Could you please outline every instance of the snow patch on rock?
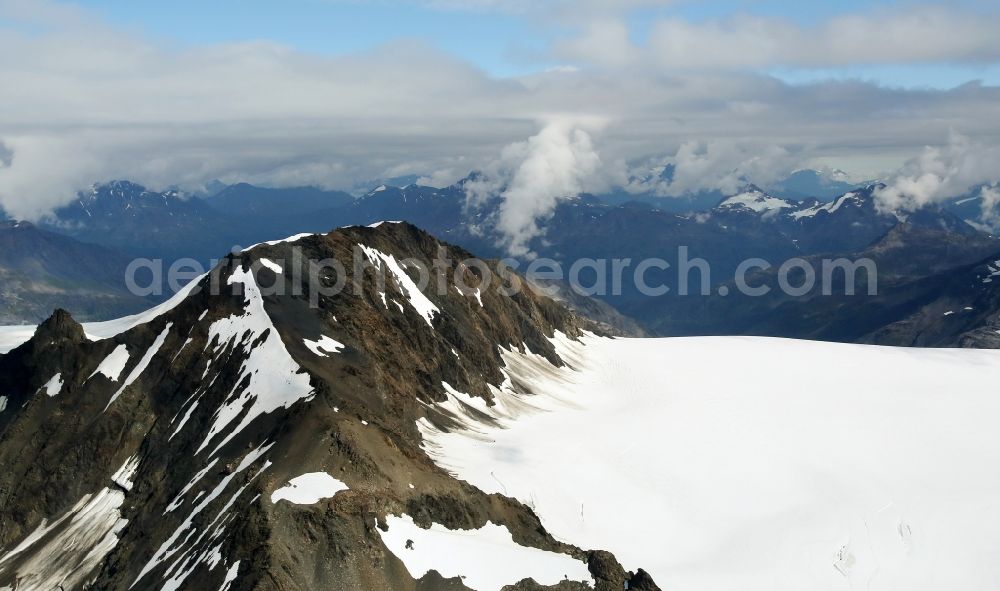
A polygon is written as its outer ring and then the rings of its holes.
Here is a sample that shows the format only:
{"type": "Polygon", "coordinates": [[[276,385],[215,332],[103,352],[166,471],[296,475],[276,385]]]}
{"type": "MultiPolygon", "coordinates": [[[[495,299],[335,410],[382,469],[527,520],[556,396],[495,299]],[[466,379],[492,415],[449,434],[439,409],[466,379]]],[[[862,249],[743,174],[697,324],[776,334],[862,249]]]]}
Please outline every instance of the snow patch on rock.
{"type": "Polygon", "coordinates": [[[304,344],[314,355],[326,358],[328,353],[340,353],[344,346],[343,344],[327,336],[321,336],[319,340],[313,341],[304,338],[304,344]]]}
{"type": "Polygon", "coordinates": [[[103,374],[113,382],[117,382],[125,368],[129,359],[129,355],[128,350],[125,344],[120,344],[106,357],[92,374],[88,378],[88,380],[98,374],[103,374]]]}
{"type": "Polygon", "coordinates": [[[54,397],[60,393],[64,384],[61,373],[56,373],[41,389],[50,397],[54,397]]]}
{"type": "Polygon", "coordinates": [[[751,190],[730,197],[721,202],[718,207],[722,209],[747,209],[757,213],[763,213],[771,211],[777,211],[787,208],[793,208],[792,204],[785,200],[771,196],[759,190],[751,190]]]}
{"type": "Polygon", "coordinates": [[[133,369],[120,388],[114,393],[104,409],[106,411],[124,391],[140,377],[154,357],[159,351],[166,339],[173,324],[168,322],[166,326],[161,332],[139,362],[133,369]]]}
{"type": "Polygon", "coordinates": [[[987,265],[987,271],[988,275],[984,278],[983,277],[982,283],[987,284],[992,283],[995,277],[1000,276],[1000,260],[996,260],[991,264],[987,265]]]}
{"type": "Polygon", "coordinates": [[[141,324],[146,324],[175,308],[189,296],[207,275],[206,273],[187,284],[167,301],[144,312],[138,314],[104,322],[86,323],[82,325],[88,338],[92,340],[104,340],[125,332],[141,324]]]}
{"type": "MultiPolygon", "coordinates": [[[[393,255],[387,254],[373,248],[359,244],[359,246],[373,265],[379,265],[384,264],[396,280],[397,284],[411,306],[417,313],[423,317],[429,326],[433,327],[432,321],[434,314],[440,312],[439,308],[425,296],[411,278],[406,274],[393,255]]],[[[385,303],[385,297],[383,293],[383,303],[385,303]]]]}
{"type": "Polygon", "coordinates": [[[243,249],[242,252],[246,252],[260,246],[273,246],[285,243],[293,243],[305,238],[316,235],[313,233],[301,233],[285,238],[257,243],[243,249]]]}
{"type": "Polygon", "coordinates": [[[222,586],[220,587],[220,591],[228,591],[232,584],[237,578],[240,562],[241,561],[236,561],[228,570],[225,576],[222,586]]]}
{"type": "Polygon", "coordinates": [[[226,491],[233,479],[259,461],[273,445],[272,443],[260,446],[246,455],[234,471],[228,474],[204,497],[196,497],[201,499],[167,540],[162,544],[143,568],[131,586],[133,587],[154,569],[176,557],[166,571],[167,579],[162,588],[174,590],[181,588],[183,583],[199,564],[212,564],[215,547],[206,547],[206,543],[212,542],[221,537],[225,529],[224,518],[236,501],[262,472],[271,465],[267,460],[246,483],[238,488],[229,498],[211,521],[200,530],[195,525],[195,519],[226,491]]]}
{"type": "Polygon", "coordinates": [[[140,456],[136,454],[126,460],[126,461],[112,476],[112,481],[126,491],[131,491],[134,485],[134,479],[140,463],[140,456]]]}
{"type": "Polygon", "coordinates": [[[287,485],[274,491],[271,496],[271,502],[275,504],[282,500],[286,500],[292,504],[307,505],[315,504],[323,499],[330,498],[342,491],[349,490],[347,485],[324,472],[305,473],[290,480],[287,485]]]}
{"type": "Polygon", "coordinates": [[[283,270],[281,266],[269,259],[262,257],[259,260],[262,266],[270,270],[276,274],[282,274],[283,270]]]}

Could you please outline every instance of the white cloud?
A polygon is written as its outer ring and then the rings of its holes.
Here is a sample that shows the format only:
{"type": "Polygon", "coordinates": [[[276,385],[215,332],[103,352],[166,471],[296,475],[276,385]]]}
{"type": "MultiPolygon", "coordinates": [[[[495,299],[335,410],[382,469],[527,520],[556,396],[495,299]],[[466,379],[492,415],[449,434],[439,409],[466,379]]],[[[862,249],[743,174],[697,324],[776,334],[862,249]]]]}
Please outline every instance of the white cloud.
{"type": "Polygon", "coordinates": [[[560,57],[568,57],[603,67],[619,67],[631,65],[641,58],[641,50],[630,41],[630,32],[626,24],[620,20],[612,18],[608,19],[603,18],[593,20],[585,25],[583,31],[580,35],[557,43],[554,48],[555,54],[560,57]]]}
{"type": "Polygon", "coordinates": [[[982,216],[979,220],[994,232],[1000,231],[1000,185],[986,186],[981,189],[981,196],[982,200],[981,207],[982,216]]]}
{"type": "Polygon", "coordinates": [[[556,45],[555,52],[560,58],[581,60],[585,63],[607,64],[600,43],[612,41],[611,56],[629,55],[635,66],[696,70],[706,68],[828,67],[849,65],[959,62],[996,63],[1000,58],[1000,37],[995,34],[1000,24],[1000,10],[981,13],[933,7],[914,8],[905,6],[892,11],[836,16],[813,26],[803,26],[784,19],[743,14],[704,22],[693,22],[677,18],[661,18],[651,26],[646,43],[640,47],[603,20],[583,29],[578,38],[556,45]]]}
{"type": "Polygon", "coordinates": [[[425,176],[420,177],[415,183],[419,185],[440,188],[451,186],[469,174],[469,170],[451,167],[437,170],[425,176]]]}
{"type": "Polygon", "coordinates": [[[467,185],[467,194],[472,203],[497,194],[501,200],[496,221],[497,230],[503,235],[507,249],[512,256],[521,256],[529,253],[529,242],[541,233],[538,222],[551,214],[560,201],[576,198],[580,193],[605,190],[621,178],[611,178],[609,169],[602,162],[588,129],[599,129],[602,125],[601,121],[564,119],[548,122],[540,132],[526,141],[510,144],[504,148],[499,159],[484,169],[482,178],[467,185]]]}
{"type": "Polygon", "coordinates": [[[1000,145],[978,142],[957,133],[951,133],[946,146],[926,146],[919,155],[907,161],[901,169],[888,180],[886,188],[877,194],[881,207],[888,210],[913,210],[965,194],[980,186],[1000,179],[1000,145]]]}
{"type": "Polygon", "coordinates": [[[629,189],[636,192],[651,191],[663,196],[676,196],[703,191],[718,190],[725,194],[733,194],[749,182],[765,185],[773,183],[798,168],[808,157],[802,153],[794,153],[780,146],[749,142],[718,140],[706,142],[693,141],[682,144],[674,156],[663,161],[653,171],[661,171],[664,165],[674,166],[672,178],[663,180],[657,173],[647,180],[639,173],[640,180],[631,184],[629,189]]]}
{"type": "Polygon", "coordinates": [[[64,27],[69,26],[78,27],[83,26],[103,28],[99,20],[81,8],[72,4],[60,3],[47,0],[0,0],[0,15],[12,21],[47,26],[55,26],[64,27]]]}

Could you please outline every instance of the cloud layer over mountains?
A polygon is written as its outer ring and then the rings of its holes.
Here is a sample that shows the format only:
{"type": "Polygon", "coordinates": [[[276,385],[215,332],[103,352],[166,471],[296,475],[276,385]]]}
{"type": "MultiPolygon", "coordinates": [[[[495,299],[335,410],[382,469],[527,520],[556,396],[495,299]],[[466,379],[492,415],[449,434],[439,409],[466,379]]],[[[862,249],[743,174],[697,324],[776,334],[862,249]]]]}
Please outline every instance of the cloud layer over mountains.
{"type": "MultiPolygon", "coordinates": [[[[773,20],[738,17],[696,24],[656,20],[645,43],[634,42],[617,3],[594,0],[578,11],[575,32],[554,42],[547,54],[572,66],[540,70],[530,75],[500,78],[417,40],[402,40],[362,53],[323,56],[264,41],[185,46],[120,30],[79,9],[55,3],[0,0],[0,205],[16,218],[36,219],[95,182],[125,177],[159,189],[175,185],[191,189],[213,179],[280,185],[352,186],[358,180],[414,173],[444,184],[474,170],[492,171],[505,187],[505,213],[512,245],[531,239],[535,220],[568,194],[628,182],[627,163],[672,161],[677,167],[673,183],[652,187],[667,196],[702,189],[732,190],[745,176],[763,182],[803,165],[836,161],[882,170],[881,162],[902,162],[930,145],[942,145],[954,131],[966,139],[924,153],[900,171],[886,200],[917,205],[983,180],[996,165],[1000,133],[1000,88],[971,83],[949,90],[887,88],[856,80],[790,85],[755,67],[868,61],[995,63],[1000,50],[996,13],[905,11],[882,13],[872,20],[829,19],[812,30],[773,20]],[[910,39],[933,25],[934,38],[910,39]],[[925,168],[941,178],[936,182],[921,173],[925,168]]],[[[472,2],[458,8],[539,12],[537,7],[498,2],[472,2]]],[[[543,6],[548,18],[567,7],[554,1],[543,6]]],[[[629,8],[656,3],[630,0],[629,8]]]]}

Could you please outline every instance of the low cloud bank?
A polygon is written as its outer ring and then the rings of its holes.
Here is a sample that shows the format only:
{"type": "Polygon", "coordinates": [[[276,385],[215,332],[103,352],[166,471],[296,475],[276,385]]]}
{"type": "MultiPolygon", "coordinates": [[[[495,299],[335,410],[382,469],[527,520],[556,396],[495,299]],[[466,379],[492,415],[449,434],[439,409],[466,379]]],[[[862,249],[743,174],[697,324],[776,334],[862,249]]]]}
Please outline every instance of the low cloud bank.
{"type": "Polygon", "coordinates": [[[988,186],[1000,179],[1000,146],[987,144],[953,132],[943,146],[927,146],[887,180],[887,186],[877,194],[881,207],[887,210],[914,210],[977,191],[981,192],[984,216],[996,216],[995,207],[998,202],[996,188],[988,186]]]}

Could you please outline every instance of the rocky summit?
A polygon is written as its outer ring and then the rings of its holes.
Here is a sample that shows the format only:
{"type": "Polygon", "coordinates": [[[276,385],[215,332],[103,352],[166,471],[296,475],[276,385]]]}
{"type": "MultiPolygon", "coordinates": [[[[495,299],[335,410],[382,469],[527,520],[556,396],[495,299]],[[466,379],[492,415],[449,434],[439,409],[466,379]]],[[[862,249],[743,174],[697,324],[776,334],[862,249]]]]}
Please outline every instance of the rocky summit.
{"type": "Polygon", "coordinates": [[[533,371],[564,366],[552,339],[576,339],[599,327],[529,289],[508,297],[500,290],[519,278],[491,263],[482,268],[460,262],[472,256],[405,223],[386,223],[262,244],[230,256],[171,300],[147,312],[111,322],[80,325],[66,312],[56,311],[28,341],[0,357],[0,575],[0,590],[102,589],[354,590],[365,589],[421,590],[659,589],[646,571],[627,572],[612,553],[556,541],[528,504],[474,487],[432,461],[418,425],[444,432],[474,420],[488,424],[497,398],[531,407],[530,380],[505,358],[538,359],[533,371]],[[419,269],[437,264],[446,289],[418,289],[419,269]],[[487,270],[505,279],[486,288],[487,270]]]}

